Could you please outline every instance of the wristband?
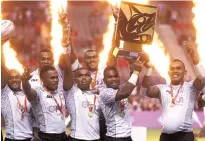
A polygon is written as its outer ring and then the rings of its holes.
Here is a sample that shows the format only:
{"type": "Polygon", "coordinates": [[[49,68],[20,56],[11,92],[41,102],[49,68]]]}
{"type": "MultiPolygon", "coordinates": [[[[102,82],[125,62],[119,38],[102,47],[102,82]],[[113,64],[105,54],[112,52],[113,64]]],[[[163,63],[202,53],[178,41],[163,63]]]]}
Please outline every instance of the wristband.
{"type": "Polygon", "coordinates": [[[151,76],[152,72],[152,68],[148,68],[146,72],[145,76],[151,76]]]}
{"type": "Polygon", "coordinates": [[[133,84],[134,85],[138,84],[137,83],[139,72],[138,71],[134,71],[131,76],[129,80],[127,81],[133,84]]]}
{"type": "Polygon", "coordinates": [[[202,77],[205,73],[205,69],[204,66],[200,63],[196,65],[195,64],[195,69],[198,75],[202,75],[202,77]]]}
{"type": "Polygon", "coordinates": [[[205,102],[205,94],[204,95],[203,93],[202,98],[205,102]]]}
{"type": "Polygon", "coordinates": [[[79,62],[77,58],[74,62],[75,63],[72,63],[71,67],[72,71],[74,71],[78,69],[79,67],[79,62]]]}

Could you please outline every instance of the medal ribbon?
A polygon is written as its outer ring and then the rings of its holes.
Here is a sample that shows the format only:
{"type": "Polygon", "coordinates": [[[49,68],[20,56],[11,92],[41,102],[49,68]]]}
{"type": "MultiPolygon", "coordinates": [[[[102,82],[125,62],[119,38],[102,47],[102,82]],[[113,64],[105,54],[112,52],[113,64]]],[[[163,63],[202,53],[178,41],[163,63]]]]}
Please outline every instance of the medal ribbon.
{"type": "Polygon", "coordinates": [[[93,82],[91,82],[91,88],[94,89],[96,84],[97,77],[98,69],[95,74],[93,82]]]}
{"type": "Polygon", "coordinates": [[[121,100],[120,103],[120,107],[122,113],[124,110],[125,105],[124,100],[121,100]]]}
{"type": "MultiPolygon", "coordinates": [[[[93,108],[93,105],[92,107],[88,101],[88,104],[89,112],[92,112],[93,108]]],[[[96,99],[96,95],[94,95],[94,105],[95,107],[96,99]]]]}
{"type": "Polygon", "coordinates": [[[21,104],[19,99],[17,95],[15,95],[18,103],[18,108],[21,110],[22,114],[27,111],[27,102],[26,95],[24,101],[24,106],[21,104]]]}
{"type": "Polygon", "coordinates": [[[177,92],[175,96],[174,96],[173,92],[173,88],[171,84],[170,85],[171,90],[172,104],[175,104],[175,101],[179,94],[179,92],[181,89],[184,83],[185,82],[182,82],[180,87],[177,92]]]}
{"type": "Polygon", "coordinates": [[[44,86],[45,91],[46,90],[48,94],[52,96],[52,98],[55,102],[58,108],[58,109],[63,116],[64,116],[63,111],[63,107],[62,100],[59,94],[58,94],[60,99],[61,105],[59,105],[59,104],[55,98],[51,93],[52,92],[48,91],[44,86]]]}

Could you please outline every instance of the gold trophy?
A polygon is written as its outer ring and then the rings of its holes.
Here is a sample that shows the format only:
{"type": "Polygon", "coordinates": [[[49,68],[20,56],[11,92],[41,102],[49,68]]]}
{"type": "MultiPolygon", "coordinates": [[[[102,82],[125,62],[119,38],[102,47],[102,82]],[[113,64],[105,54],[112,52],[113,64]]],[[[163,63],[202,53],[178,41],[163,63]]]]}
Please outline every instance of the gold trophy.
{"type": "Polygon", "coordinates": [[[155,24],[156,19],[157,7],[152,6],[148,5],[136,4],[138,3],[125,2],[121,2],[120,10],[113,10],[114,15],[116,18],[116,11],[119,11],[119,15],[117,18],[116,30],[115,35],[115,40],[119,42],[118,43],[115,48],[113,52],[113,55],[120,58],[131,59],[135,58],[140,55],[141,59],[148,61],[148,56],[143,52],[142,51],[142,45],[145,44],[151,44],[153,39],[155,24]]]}

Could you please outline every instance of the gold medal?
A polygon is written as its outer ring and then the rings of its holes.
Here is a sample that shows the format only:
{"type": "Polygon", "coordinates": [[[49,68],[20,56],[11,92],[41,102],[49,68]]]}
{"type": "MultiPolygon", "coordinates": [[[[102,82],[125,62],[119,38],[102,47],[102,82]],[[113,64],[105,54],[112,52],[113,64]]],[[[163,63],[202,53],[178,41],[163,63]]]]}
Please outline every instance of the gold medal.
{"type": "Polygon", "coordinates": [[[124,118],[125,114],[124,111],[121,111],[120,113],[120,117],[124,118]]]}
{"type": "Polygon", "coordinates": [[[93,117],[93,113],[89,111],[88,115],[91,119],[93,117]]]}

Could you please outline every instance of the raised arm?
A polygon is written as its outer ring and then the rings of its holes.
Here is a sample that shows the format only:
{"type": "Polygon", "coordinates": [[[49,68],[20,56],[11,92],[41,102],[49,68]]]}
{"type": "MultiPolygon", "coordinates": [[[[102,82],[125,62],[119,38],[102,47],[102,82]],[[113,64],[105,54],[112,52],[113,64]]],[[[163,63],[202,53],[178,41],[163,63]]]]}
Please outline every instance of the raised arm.
{"type": "Polygon", "coordinates": [[[131,76],[127,83],[122,87],[118,90],[115,98],[116,101],[119,101],[125,98],[126,98],[131,95],[132,91],[133,91],[137,84],[139,73],[140,73],[145,62],[140,60],[140,57],[138,57],[134,62],[134,71],[131,76]]]}
{"type": "Polygon", "coordinates": [[[8,79],[8,71],[5,65],[4,57],[2,53],[1,56],[1,89],[5,87],[7,83],[8,79]]]}
{"type": "Polygon", "coordinates": [[[195,70],[197,74],[197,76],[194,81],[193,84],[195,88],[199,91],[200,91],[204,88],[205,84],[205,66],[202,64],[200,64],[200,60],[196,49],[193,48],[193,46],[191,46],[191,44],[187,42],[185,42],[183,46],[184,46],[185,51],[187,52],[191,59],[194,65],[195,70]]]}
{"type": "Polygon", "coordinates": [[[71,68],[71,61],[68,55],[66,54],[62,54],[61,57],[62,55],[62,59],[65,65],[65,68],[63,69],[64,73],[63,83],[63,87],[64,91],[70,90],[72,88],[73,84],[73,76],[71,68]]]}
{"type": "Polygon", "coordinates": [[[29,80],[32,76],[31,77],[30,73],[28,69],[25,69],[23,74],[22,75],[22,82],[23,90],[25,94],[26,95],[28,100],[31,101],[35,99],[37,95],[36,91],[35,90],[31,88],[31,86],[29,82],[29,80]]]}
{"type": "Polygon", "coordinates": [[[158,87],[156,86],[151,86],[151,80],[152,68],[152,64],[149,62],[148,61],[145,65],[147,69],[147,70],[142,82],[143,92],[145,95],[151,98],[158,98],[160,91],[158,87]]]}

